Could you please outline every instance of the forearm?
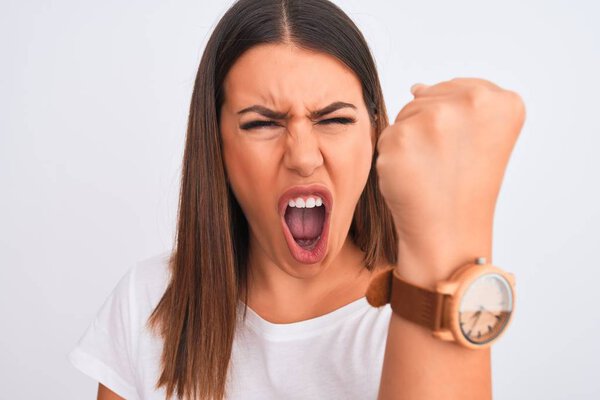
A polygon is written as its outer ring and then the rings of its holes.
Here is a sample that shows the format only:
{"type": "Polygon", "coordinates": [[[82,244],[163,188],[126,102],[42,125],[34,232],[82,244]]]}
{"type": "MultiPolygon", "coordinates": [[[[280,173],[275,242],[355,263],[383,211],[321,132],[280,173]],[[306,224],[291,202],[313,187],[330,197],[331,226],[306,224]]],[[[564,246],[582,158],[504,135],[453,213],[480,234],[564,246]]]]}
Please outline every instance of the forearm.
{"type": "MultiPolygon", "coordinates": [[[[406,320],[392,313],[388,334],[378,400],[423,400],[427,399],[470,400],[492,399],[491,366],[491,356],[490,349],[473,350],[464,348],[452,342],[446,342],[435,338],[423,327],[406,320]]],[[[433,289],[436,281],[447,279],[452,271],[448,266],[458,267],[478,256],[484,256],[491,262],[491,225],[489,229],[473,231],[471,234],[453,238],[430,235],[428,240],[410,244],[399,242],[399,259],[396,269],[398,274],[411,283],[427,288],[433,289]]]]}

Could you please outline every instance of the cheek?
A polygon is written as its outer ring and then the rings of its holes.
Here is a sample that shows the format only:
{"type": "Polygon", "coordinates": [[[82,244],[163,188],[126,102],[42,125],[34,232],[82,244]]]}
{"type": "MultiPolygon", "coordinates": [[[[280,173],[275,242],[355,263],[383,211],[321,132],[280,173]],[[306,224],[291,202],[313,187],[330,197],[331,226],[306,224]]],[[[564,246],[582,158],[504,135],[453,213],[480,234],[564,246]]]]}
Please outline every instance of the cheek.
{"type": "Polygon", "coordinates": [[[235,196],[246,217],[250,221],[261,221],[257,216],[264,215],[266,207],[270,204],[270,193],[262,189],[273,186],[269,183],[272,178],[270,175],[275,167],[268,165],[270,161],[258,149],[251,146],[224,146],[224,154],[226,169],[230,185],[235,196]]]}
{"type": "Polygon", "coordinates": [[[329,152],[333,167],[336,171],[336,175],[343,181],[347,181],[350,184],[359,186],[365,182],[368,176],[372,161],[373,151],[371,137],[367,134],[360,134],[349,140],[337,143],[334,149],[329,152]]]}
{"type": "Polygon", "coordinates": [[[367,134],[362,135],[357,135],[356,139],[336,142],[335,146],[330,146],[328,153],[328,159],[330,160],[332,179],[340,206],[339,210],[343,209],[346,216],[350,219],[359,198],[366,184],[371,168],[373,153],[371,137],[367,134]]]}

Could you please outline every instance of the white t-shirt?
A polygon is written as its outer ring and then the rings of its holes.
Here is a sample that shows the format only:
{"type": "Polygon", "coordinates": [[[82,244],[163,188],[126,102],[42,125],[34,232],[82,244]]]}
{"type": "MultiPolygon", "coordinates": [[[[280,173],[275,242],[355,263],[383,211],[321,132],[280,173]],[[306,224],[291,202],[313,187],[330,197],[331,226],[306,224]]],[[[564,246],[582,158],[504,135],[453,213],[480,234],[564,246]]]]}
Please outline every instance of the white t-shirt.
{"type": "MultiPolygon", "coordinates": [[[[377,398],[391,311],[390,304],[378,308],[372,307],[364,297],[324,315],[308,320],[286,324],[276,324],[266,321],[248,307],[246,318],[235,333],[227,386],[228,400],[356,399],[365,400],[377,398]]],[[[165,389],[153,389],[159,375],[162,341],[143,326],[166,289],[168,281],[168,252],[137,263],[127,271],[112,291],[77,344],[68,355],[68,359],[76,368],[96,381],[100,382],[125,399],[165,400],[165,389]]],[[[239,314],[242,319],[243,302],[239,302],[239,314]]]]}

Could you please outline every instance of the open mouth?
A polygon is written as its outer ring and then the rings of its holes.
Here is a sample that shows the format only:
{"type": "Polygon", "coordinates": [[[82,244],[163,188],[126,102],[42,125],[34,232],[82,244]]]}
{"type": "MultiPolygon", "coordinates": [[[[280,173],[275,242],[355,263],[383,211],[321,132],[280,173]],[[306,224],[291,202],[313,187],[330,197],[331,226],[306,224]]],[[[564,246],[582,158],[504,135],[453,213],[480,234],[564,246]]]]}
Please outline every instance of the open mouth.
{"type": "Polygon", "coordinates": [[[325,223],[326,215],[325,205],[301,208],[288,206],[285,213],[284,218],[293,239],[299,246],[307,250],[312,250],[321,237],[325,223]]]}
{"type": "Polygon", "coordinates": [[[308,186],[298,186],[290,188],[280,197],[279,208],[282,230],[291,255],[297,261],[304,264],[311,264],[320,262],[327,253],[327,248],[330,216],[332,211],[332,196],[328,189],[322,185],[315,184],[308,186]]]}

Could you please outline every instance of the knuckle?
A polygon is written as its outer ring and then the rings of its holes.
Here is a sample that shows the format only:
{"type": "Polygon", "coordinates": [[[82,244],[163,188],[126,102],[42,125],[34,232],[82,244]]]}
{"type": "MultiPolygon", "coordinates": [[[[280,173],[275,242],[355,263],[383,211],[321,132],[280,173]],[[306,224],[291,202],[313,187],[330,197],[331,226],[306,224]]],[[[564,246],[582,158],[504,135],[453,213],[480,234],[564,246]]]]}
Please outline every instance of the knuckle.
{"type": "Polygon", "coordinates": [[[514,91],[509,90],[507,92],[518,115],[522,115],[524,117],[526,113],[526,109],[525,104],[521,96],[521,95],[514,91]]]}
{"type": "Polygon", "coordinates": [[[467,103],[472,110],[480,109],[485,102],[486,102],[489,97],[490,93],[488,88],[481,86],[471,86],[466,92],[466,97],[467,103]]]}
{"type": "Polygon", "coordinates": [[[396,116],[394,123],[395,124],[406,119],[417,111],[419,106],[416,99],[415,99],[404,105],[403,107],[396,116]]]}
{"type": "Polygon", "coordinates": [[[431,105],[426,115],[429,126],[434,132],[438,132],[443,130],[445,123],[447,111],[447,107],[441,103],[437,103],[439,104],[431,105]]]}
{"type": "Polygon", "coordinates": [[[411,120],[406,120],[401,123],[394,124],[392,128],[389,132],[390,138],[392,142],[393,140],[394,145],[399,145],[403,140],[406,134],[407,129],[411,126],[411,120]]]}
{"type": "Polygon", "coordinates": [[[516,123],[519,128],[523,126],[526,116],[526,109],[525,104],[521,96],[516,92],[509,89],[506,93],[508,100],[510,109],[516,119],[516,123]]]}

